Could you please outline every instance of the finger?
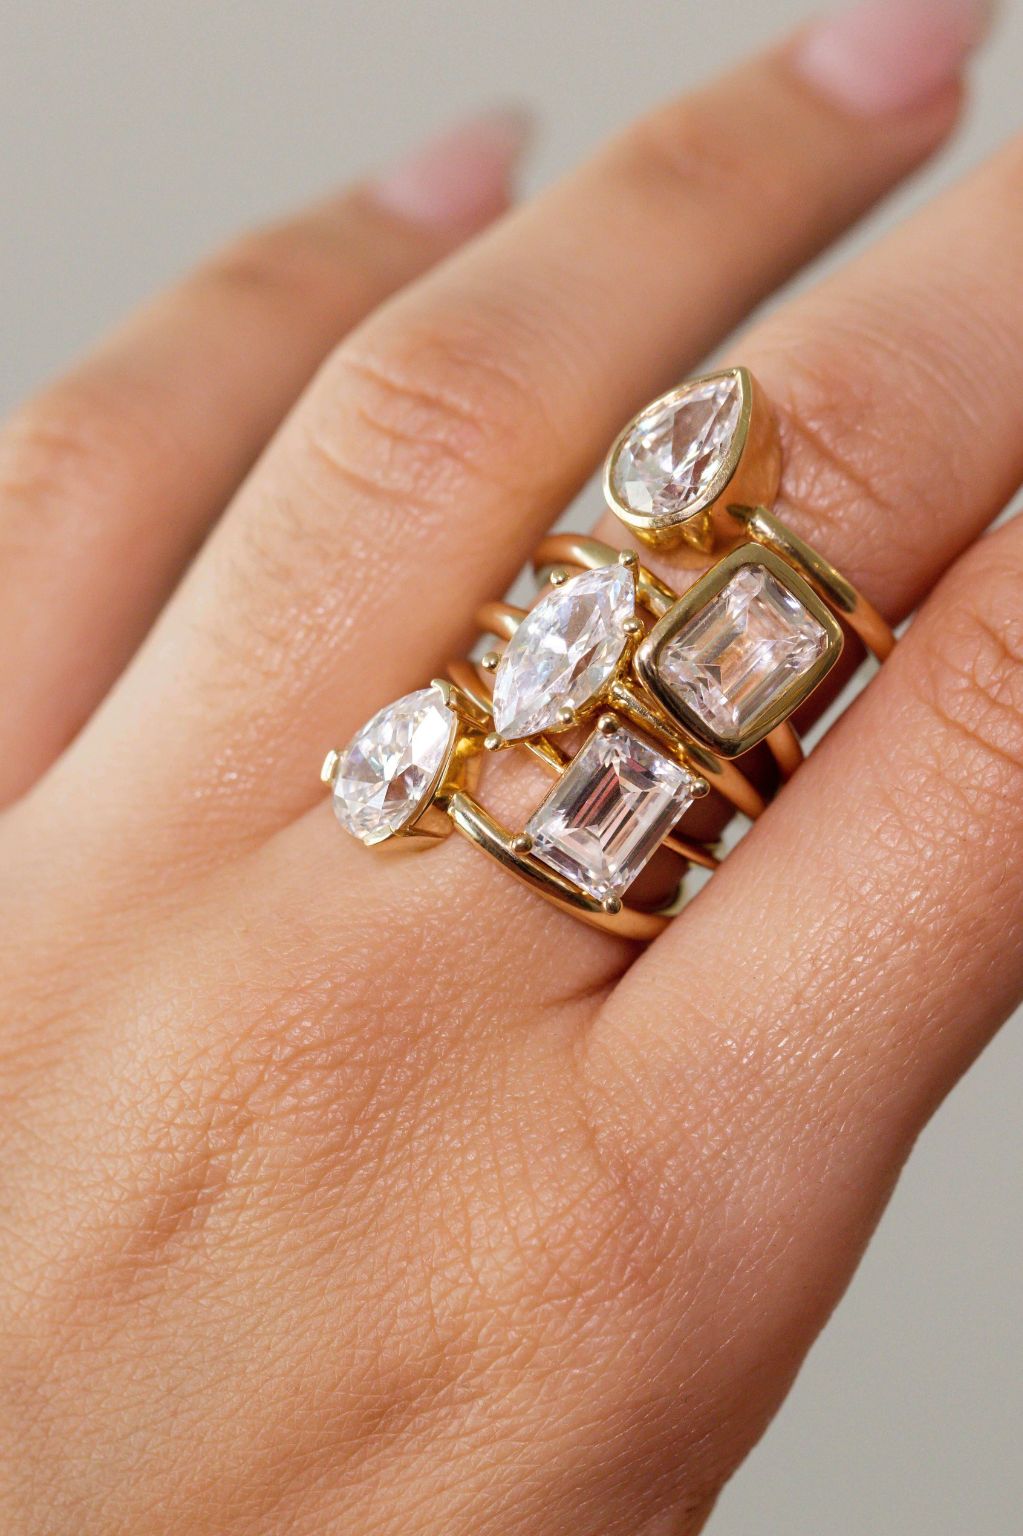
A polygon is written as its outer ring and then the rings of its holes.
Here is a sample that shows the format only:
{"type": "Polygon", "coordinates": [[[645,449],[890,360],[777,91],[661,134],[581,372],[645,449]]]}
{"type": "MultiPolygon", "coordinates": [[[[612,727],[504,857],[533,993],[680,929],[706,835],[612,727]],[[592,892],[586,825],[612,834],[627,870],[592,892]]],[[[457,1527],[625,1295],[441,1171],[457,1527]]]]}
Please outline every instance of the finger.
{"type": "MultiPolygon", "coordinates": [[[[780,508],[787,524],[827,555],[894,622],[913,610],[943,571],[1003,508],[1023,477],[1023,437],[1018,400],[1023,383],[1023,297],[1018,280],[1023,243],[1018,207],[1023,178],[1023,139],[1015,139],[993,160],[850,266],[771,315],[744,337],[735,352],[761,380],[776,409],[784,448],[780,508]]],[[[669,577],[677,564],[670,552],[656,552],[649,563],[669,577]]],[[[622,526],[609,516],[598,525],[601,535],[622,542],[622,526]]]]}
{"type": "Polygon", "coordinates": [[[132,320],[80,367],[21,410],[0,439],[0,804],[31,783],[73,735],[130,656],[190,555],[326,352],[366,312],[502,209],[525,124],[512,113],[474,120],[381,180],[237,241],[132,320]]]}
{"type": "Polygon", "coordinates": [[[744,1394],[742,1450],[757,1433],[849,1276],[913,1140],[931,1113],[1023,993],[1023,525],[1017,519],[967,554],[936,592],[890,662],[680,922],[658,942],[621,983],[590,1041],[585,1075],[606,1157],[627,1160],[627,1178],[640,1203],[671,1190],[660,1238],[667,1248],[691,1235],[691,1212],[719,1235],[691,1319],[690,1338],[714,1305],[728,1356],[710,1368],[709,1390],[731,1368],[744,1394]]]}
{"type": "Polygon", "coordinates": [[[748,307],[932,149],[955,115],[956,83],[919,106],[879,118],[854,116],[807,86],[786,49],[642,123],[587,168],[383,311],[335,356],[236,503],[110,717],[101,748],[105,774],[119,739],[135,765],[140,725],[155,707],[176,722],[137,777],[177,823],[182,794],[200,794],[225,835],[256,838],[310,804],[310,770],[330,720],[346,732],[390,693],[403,691],[466,640],[473,603],[506,583],[540,531],[577,488],[624,414],[730,327],[748,307]]]}
{"type": "MultiPolygon", "coordinates": [[[[894,624],[906,618],[948,566],[1007,504],[1023,477],[1023,440],[1018,401],[1023,382],[1023,304],[1016,275],[1023,255],[1023,231],[1015,212],[1023,179],[1022,138],[857,261],[760,322],[737,344],[734,354],[755,372],[775,405],[784,446],[780,510],[785,521],[840,568],[894,624]]],[[[825,686],[799,713],[800,730],[811,724],[838,694],[863,653],[851,646],[825,686]]],[[[691,580],[671,551],[644,552],[645,562],[672,583],[691,580]]],[[[607,513],[596,526],[598,537],[622,544],[623,526],[607,513]]]]}

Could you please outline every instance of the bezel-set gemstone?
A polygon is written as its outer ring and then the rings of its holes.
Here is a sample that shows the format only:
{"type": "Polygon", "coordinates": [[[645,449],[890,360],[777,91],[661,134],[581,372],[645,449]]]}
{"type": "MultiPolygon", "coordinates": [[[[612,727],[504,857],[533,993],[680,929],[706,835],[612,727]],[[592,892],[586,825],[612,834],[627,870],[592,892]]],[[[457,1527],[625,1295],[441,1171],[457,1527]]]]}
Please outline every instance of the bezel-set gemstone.
{"type": "Polygon", "coordinates": [[[341,826],[369,846],[409,829],[428,803],[449,762],[457,731],[457,718],[445,702],[441,689],[432,685],[409,694],[378,711],[340,754],[333,783],[333,806],[341,826]]]}
{"type": "Polygon", "coordinates": [[[653,525],[666,518],[674,522],[696,515],[715,500],[732,473],[741,450],[744,386],[739,369],[690,382],[653,403],[632,422],[612,451],[607,471],[607,493],[612,505],[653,525]]]}
{"type": "Polygon", "coordinates": [[[595,730],[525,826],[531,840],[533,856],[601,901],[624,894],[695,797],[698,781],[680,764],[657,750],[644,738],[622,723],[611,733],[595,730]]]}
{"type": "Polygon", "coordinates": [[[744,546],[693,587],[651,632],[638,657],[639,673],[666,707],[690,730],[724,755],[735,756],[762,739],[815,687],[837,659],[842,647],[841,628],[805,582],[781,561],[755,546],[744,546]]]}
{"type": "Polygon", "coordinates": [[[598,698],[617,666],[628,640],[625,625],[635,615],[635,582],[631,570],[619,563],[578,574],[552,589],[525,617],[506,647],[494,676],[493,715],[496,731],[506,740],[515,740],[559,728],[559,714],[566,709],[577,713],[598,698]]]}

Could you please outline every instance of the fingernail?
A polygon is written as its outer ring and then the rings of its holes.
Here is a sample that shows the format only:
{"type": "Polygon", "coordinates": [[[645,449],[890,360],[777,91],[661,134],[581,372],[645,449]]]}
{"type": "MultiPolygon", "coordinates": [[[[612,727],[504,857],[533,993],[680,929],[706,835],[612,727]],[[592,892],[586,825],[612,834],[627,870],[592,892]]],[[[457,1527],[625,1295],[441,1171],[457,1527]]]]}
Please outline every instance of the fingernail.
{"type": "Polygon", "coordinates": [[[375,200],[389,211],[414,222],[440,226],[480,226],[501,212],[510,199],[512,177],[533,129],[529,113],[513,108],[484,113],[455,127],[380,176],[369,189],[375,200]]]}
{"type": "Polygon", "coordinates": [[[793,57],[794,68],[818,91],[848,111],[865,116],[879,116],[920,107],[958,78],[966,61],[986,35],[995,9],[994,0],[862,0],[852,8],[818,22],[800,41],[793,57]]]}

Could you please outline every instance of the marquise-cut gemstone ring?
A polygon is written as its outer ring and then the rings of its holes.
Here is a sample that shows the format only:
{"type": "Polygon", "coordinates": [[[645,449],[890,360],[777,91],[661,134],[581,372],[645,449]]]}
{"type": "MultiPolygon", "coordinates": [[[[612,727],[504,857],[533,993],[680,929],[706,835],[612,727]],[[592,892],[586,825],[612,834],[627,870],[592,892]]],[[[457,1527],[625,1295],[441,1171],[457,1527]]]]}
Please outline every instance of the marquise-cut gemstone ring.
{"type": "Polygon", "coordinates": [[[878,611],[770,510],[781,476],[778,438],[771,409],[749,371],[738,367],[688,382],[646,407],[619,435],[605,464],[604,491],[618,519],[639,539],[700,570],[679,594],[636,555],[584,537],[561,534],[545,539],[534,559],[545,585],[531,609],[492,602],[479,611],[480,627],[497,641],[474,662],[452,662],[449,675],[380,709],[342,751],[329,753],[323,770],[340,824],[363,844],[441,837],[454,828],[540,894],[586,920],[643,940],[654,936],[677,906],[677,892],[652,911],[625,904],[636,879],[660,849],[676,857],[681,874],[693,864],[713,870],[717,853],[684,830],[692,801],[713,791],[751,818],[764,810],[763,794],[734,760],[767,742],[779,785],[797,768],[803,753],[790,719],[836,663],[851,631],[882,660],[895,642],[878,611]],[[555,775],[550,791],[512,828],[501,826],[475,797],[483,760],[490,754],[526,748],[555,775]]]}

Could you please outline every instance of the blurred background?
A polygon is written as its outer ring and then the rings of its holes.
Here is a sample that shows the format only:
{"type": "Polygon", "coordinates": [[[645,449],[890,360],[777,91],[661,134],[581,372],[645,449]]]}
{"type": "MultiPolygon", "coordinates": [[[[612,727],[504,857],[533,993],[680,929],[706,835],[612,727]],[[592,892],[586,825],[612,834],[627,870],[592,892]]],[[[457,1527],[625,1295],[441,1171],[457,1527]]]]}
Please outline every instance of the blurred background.
{"type": "MultiPolygon", "coordinates": [[[[304,0],[299,4],[222,0],[7,0],[0,18],[0,407],[7,408],[142,297],[230,232],[384,162],[461,113],[497,102],[531,105],[542,128],[525,176],[527,192],[560,174],[612,128],[812,14],[801,0],[505,0],[372,0],[304,0]]],[[[863,1267],[774,1426],[725,1494],[710,1527],[715,1536],[962,1536],[1003,1536],[1023,1528],[1023,1369],[1023,1034],[1017,1018],[940,1113],[918,1147],[863,1267]]],[[[973,107],[951,151],[826,260],[833,264],[980,159],[1022,124],[1023,10],[1010,4],[976,69],[973,107]]]]}

